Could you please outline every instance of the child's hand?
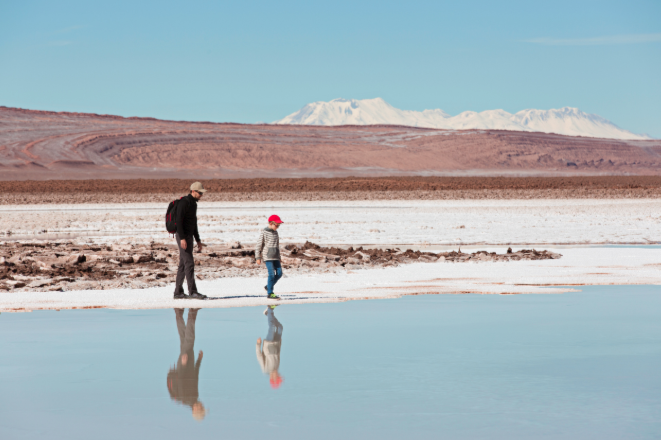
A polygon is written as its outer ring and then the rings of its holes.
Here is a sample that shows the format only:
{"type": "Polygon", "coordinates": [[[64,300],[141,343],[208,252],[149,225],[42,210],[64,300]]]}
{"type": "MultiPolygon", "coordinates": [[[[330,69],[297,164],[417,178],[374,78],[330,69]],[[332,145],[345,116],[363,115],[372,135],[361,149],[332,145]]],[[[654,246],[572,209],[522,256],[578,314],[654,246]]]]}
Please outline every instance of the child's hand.
{"type": "Polygon", "coordinates": [[[261,345],[262,340],[260,339],[262,338],[258,338],[257,340],[257,344],[261,345]]]}
{"type": "Polygon", "coordinates": [[[257,259],[256,262],[257,265],[260,265],[261,264],[261,260],[257,259]]]}

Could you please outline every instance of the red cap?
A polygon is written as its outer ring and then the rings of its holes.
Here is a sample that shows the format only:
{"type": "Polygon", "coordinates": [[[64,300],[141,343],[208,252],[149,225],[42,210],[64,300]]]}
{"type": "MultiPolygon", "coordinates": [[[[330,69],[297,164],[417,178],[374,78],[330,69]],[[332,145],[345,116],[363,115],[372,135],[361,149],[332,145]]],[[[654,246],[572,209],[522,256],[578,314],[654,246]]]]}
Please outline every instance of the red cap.
{"type": "Polygon", "coordinates": [[[278,215],[273,215],[269,217],[268,222],[275,222],[279,224],[284,223],[280,218],[278,215]]]}
{"type": "Polygon", "coordinates": [[[280,387],[283,381],[283,378],[280,376],[276,376],[278,377],[272,378],[270,380],[270,384],[273,389],[276,389],[280,387]]]}

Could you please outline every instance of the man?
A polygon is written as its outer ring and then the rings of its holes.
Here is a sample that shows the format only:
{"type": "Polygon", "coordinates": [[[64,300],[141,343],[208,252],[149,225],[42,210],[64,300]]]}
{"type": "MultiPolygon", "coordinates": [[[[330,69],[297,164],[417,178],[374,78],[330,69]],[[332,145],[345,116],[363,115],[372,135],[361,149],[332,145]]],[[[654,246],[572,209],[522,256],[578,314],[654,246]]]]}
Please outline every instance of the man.
{"type": "Polygon", "coordinates": [[[182,299],[186,298],[197,299],[206,299],[207,296],[199,293],[197,289],[194,275],[193,242],[193,236],[198,244],[199,251],[202,252],[204,246],[199,236],[197,224],[197,203],[206,191],[200,182],[196,182],[191,185],[189,195],[182,198],[177,202],[175,217],[177,230],[176,234],[176,238],[179,249],[179,263],[174,294],[174,299],[182,299]],[[183,290],[183,284],[184,278],[186,278],[189,295],[187,296],[183,290]]]}
{"type": "Polygon", "coordinates": [[[189,309],[188,318],[188,323],[184,322],[183,315],[184,309],[175,309],[177,327],[180,339],[180,354],[176,366],[170,369],[167,378],[167,382],[168,390],[172,399],[191,408],[193,417],[200,422],[206,414],[205,406],[199,400],[199,392],[198,388],[200,367],[204,352],[200,351],[196,363],[194,359],[195,328],[196,316],[199,309],[189,309]]]}

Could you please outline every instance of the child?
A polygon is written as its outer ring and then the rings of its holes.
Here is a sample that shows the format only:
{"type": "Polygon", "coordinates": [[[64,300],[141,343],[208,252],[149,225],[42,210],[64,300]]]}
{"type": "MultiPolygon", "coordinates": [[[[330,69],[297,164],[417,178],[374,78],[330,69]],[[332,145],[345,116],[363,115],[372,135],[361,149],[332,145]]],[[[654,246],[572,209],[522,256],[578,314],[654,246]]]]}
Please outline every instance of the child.
{"type": "Polygon", "coordinates": [[[274,286],[282,276],[282,270],[280,262],[279,237],[277,230],[282,222],[279,216],[273,215],[268,218],[269,226],[262,230],[256,246],[255,253],[256,264],[261,264],[262,259],[267,266],[268,274],[268,279],[267,286],[264,287],[268,298],[279,300],[280,298],[274,294],[273,290],[274,286]]]}
{"type": "Polygon", "coordinates": [[[274,314],[275,305],[269,305],[264,313],[267,317],[269,327],[267,335],[263,342],[263,347],[261,338],[257,338],[256,352],[258,361],[263,372],[269,376],[271,386],[275,389],[279,388],[283,381],[283,379],[279,372],[280,358],[282,339],[283,327],[274,314]]]}

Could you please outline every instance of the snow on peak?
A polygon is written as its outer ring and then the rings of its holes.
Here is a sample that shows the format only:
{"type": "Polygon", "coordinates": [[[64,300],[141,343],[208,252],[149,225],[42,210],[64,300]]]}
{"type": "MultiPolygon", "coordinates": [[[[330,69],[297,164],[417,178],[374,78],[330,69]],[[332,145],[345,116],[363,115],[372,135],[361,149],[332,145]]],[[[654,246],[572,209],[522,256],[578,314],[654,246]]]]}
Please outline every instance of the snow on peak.
{"type": "Polygon", "coordinates": [[[320,101],[308,104],[298,111],[274,123],[279,124],[320,125],[374,125],[379,124],[433,127],[437,126],[437,121],[450,116],[441,110],[426,110],[422,112],[401,110],[390,105],[381,98],[359,100],[338,98],[328,102],[320,101]]]}
{"type": "Polygon", "coordinates": [[[576,108],[568,107],[547,110],[525,109],[513,115],[501,109],[480,112],[466,111],[452,117],[440,109],[417,111],[401,110],[392,106],[381,98],[359,100],[338,98],[328,102],[320,101],[308,104],[298,111],[274,122],[274,124],[319,125],[333,126],[340,125],[373,125],[382,124],[447,129],[490,129],[555,133],[565,135],[620,139],[650,139],[645,135],[638,135],[618,127],[611,122],[600,116],[583,112],[576,108]]]}

